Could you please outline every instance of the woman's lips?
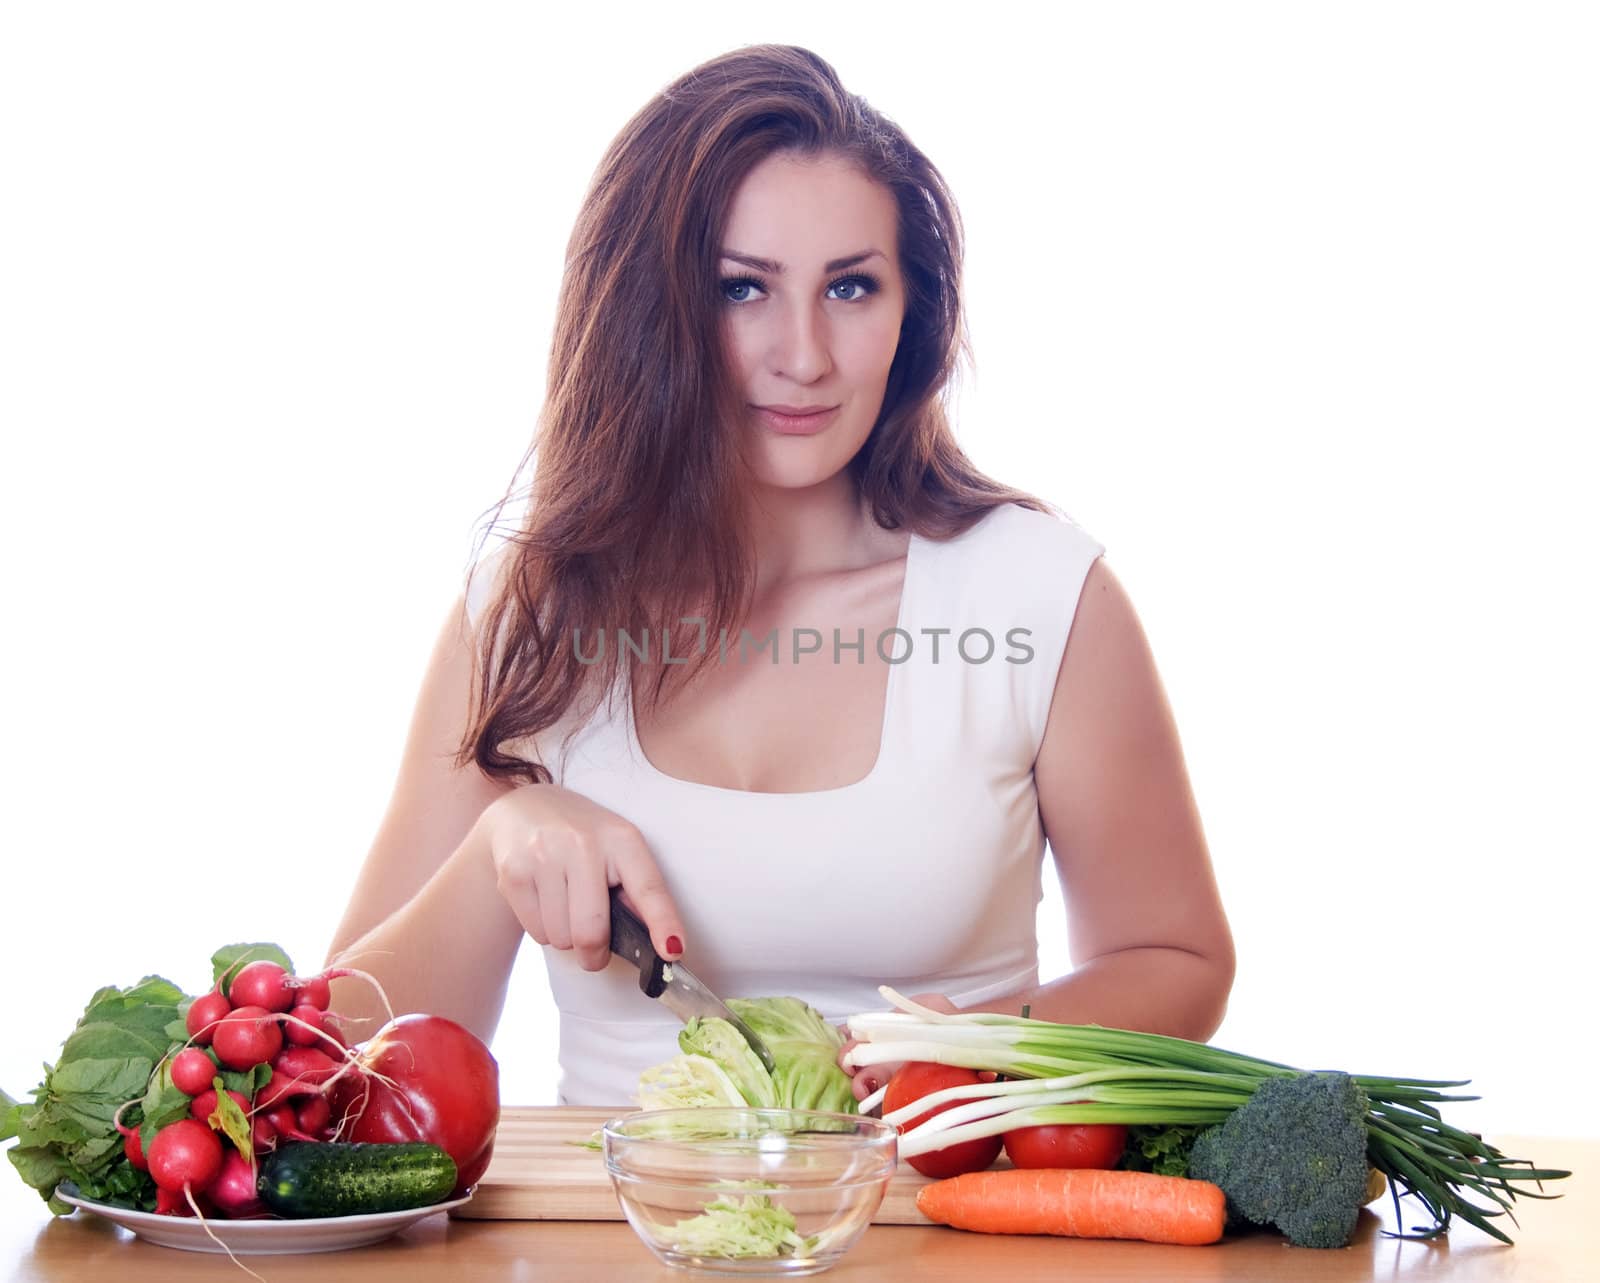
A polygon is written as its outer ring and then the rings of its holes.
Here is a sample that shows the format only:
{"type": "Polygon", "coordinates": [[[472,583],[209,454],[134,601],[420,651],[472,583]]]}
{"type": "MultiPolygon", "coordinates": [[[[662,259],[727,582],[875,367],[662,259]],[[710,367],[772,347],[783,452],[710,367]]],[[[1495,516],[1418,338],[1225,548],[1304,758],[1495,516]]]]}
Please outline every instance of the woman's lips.
{"type": "Polygon", "coordinates": [[[792,415],[754,406],[757,414],[768,427],[783,435],[807,435],[820,431],[832,421],[839,408],[837,407],[804,415],[792,415]]]}

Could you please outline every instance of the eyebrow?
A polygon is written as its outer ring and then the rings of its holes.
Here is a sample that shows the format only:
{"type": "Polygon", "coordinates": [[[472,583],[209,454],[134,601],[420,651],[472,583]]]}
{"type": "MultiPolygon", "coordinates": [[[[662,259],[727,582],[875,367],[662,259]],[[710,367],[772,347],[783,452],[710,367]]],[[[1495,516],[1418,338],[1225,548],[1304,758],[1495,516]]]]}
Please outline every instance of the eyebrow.
{"type": "MultiPolygon", "coordinates": [[[[776,261],[723,249],[722,257],[749,267],[775,275],[781,275],[786,271],[785,265],[776,261]]],[[[881,251],[876,249],[869,249],[858,253],[829,261],[824,266],[824,271],[830,273],[846,269],[875,256],[887,258],[881,251]]]]}

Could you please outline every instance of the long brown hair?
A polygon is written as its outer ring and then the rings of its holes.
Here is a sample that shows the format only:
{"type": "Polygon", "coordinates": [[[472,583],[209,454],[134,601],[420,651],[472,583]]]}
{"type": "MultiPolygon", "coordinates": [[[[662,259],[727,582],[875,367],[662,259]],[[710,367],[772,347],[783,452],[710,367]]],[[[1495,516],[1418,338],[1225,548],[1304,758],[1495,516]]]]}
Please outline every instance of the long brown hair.
{"type": "MultiPolygon", "coordinates": [[[[755,575],[745,538],[737,428],[744,406],[723,348],[718,291],[721,239],[737,188],[752,169],[775,152],[839,156],[891,191],[898,204],[898,257],[906,288],[905,317],[877,422],[847,468],[877,524],[948,539],[1005,502],[1051,512],[1048,504],[979,473],[955,442],[943,400],[960,361],[972,357],[961,302],[963,235],[959,213],[940,173],[895,123],[843,88],[832,66],[805,48],[764,43],[727,53],[690,71],[658,94],[617,134],[592,178],[566,252],[543,407],[535,438],[517,473],[529,475],[526,515],[506,552],[508,564],[483,614],[469,725],[455,760],[497,777],[549,783],[549,768],[507,753],[502,745],[554,725],[577,699],[616,691],[622,647],[612,647],[598,663],[583,662],[564,639],[613,633],[657,637],[690,615],[705,619],[705,636],[736,635],[748,605],[755,575]]],[[[709,646],[678,674],[686,682],[716,655],[709,646]]],[[[661,680],[641,690],[651,708],[661,697],[661,680]]]]}

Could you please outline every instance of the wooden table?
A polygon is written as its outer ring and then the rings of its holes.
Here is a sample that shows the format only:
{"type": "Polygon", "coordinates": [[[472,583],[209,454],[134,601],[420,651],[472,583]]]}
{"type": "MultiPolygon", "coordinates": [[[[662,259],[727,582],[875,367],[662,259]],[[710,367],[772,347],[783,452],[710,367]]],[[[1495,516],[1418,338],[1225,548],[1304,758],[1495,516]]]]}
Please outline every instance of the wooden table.
{"type": "MultiPolygon", "coordinates": [[[[873,1226],[827,1278],[841,1281],[914,1279],[921,1283],[1043,1280],[1076,1283],[1209,1280],[1514,1280],[1539,1283],[1600,1279],[1600,1205],[1594,1174],[1600,1155],[1600,1141],[1502,1138],[1502,1149],[1575,1174],[1557,1185],[1565,1198],[1519,1203],[1516,1245],[1508,1248],[1461,1223],[1442,1242],[1405,1242],[1382,1236],[1393,1224],[1393,1205],[1386,1200],[1364,1213],[1353,1245],[1338,1251],[1292,1249],[1275,1235],[1243,1236],[1209,1248],[1178,1248],[1145,1244],[977,1235],[937,1228],[873,1226]]],[[[455,1221],[438,1214],[379,1246],[325,1255],[243,1258],[270,1283],[444,1280],[448,1283],[559,1281],[602,1283],[619,1278],[667,1283],[710,1276],[662,1268],[623,1223],[455,1221]]],[[[56,1219],[5,1163],[0,1182],[0,1277],[22,1283],[64,1283],[103,1277],[116,1283],[248,1279],[224,1258],[149,1246],[99,1218],[80,1213],[56,1219]]]]}

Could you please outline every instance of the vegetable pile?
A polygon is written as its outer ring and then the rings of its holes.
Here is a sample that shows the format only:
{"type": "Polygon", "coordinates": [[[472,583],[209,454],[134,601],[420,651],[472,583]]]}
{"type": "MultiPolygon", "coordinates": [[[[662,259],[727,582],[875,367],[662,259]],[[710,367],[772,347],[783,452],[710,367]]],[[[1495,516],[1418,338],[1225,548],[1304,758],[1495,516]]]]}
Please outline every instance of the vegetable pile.
{"type": "Polygon", "coordinates": [[[127,990],[107,986],[96,993],[30,1102],[9,1101],[0,1116],[0,1140],[19,1139],[7,1155],[25,1182],[37,1189],[57,1216],[73,1210],[56,1196],[58,1184],[71,1183],[85,1199],[164,1214],[233,1217],[348,1214],[352,1202],[381,1203],[384,1210],[426,1205],[471,1187],[487,1165],[498,1118],[498,1069],[488,1049],[466,1029],[440,1017],[413,1015],[393,1020],[363,1047],[348,1048],[339,1016],[329,1010],[331,980],[361,973],[342,969],[302,978],[276,945],[227,946],[212,957],[213,988],[192,999],[162,977],[149,976],[127,990]],[[274,1198],[262,1166],[268,1157],[297,1190],[312,1176],[324,1196],[274,1198]]]}
{"type": "MultiPolygon", "coordinates": [[[[1019,1130],[1117,1125],[1130,1131],[1120,1165],[1145,1169],[1128,1175],[1184,1176],[1222,1189],[1230,1224],[1274,1226],[1301,1247],[1334,1247],[1348,1244],[1361,1205],[1371,1199],[1369,1168],[1388,1178],[1399,1220],[1401,1193],[1420,1201],[1432,1221],[1406,1237],[1430,1238],[1446,1232],[1456,1215],[1504,1243],[1512,1240],[1490,1220],[1509,1212],[1516,1197],[1555,1197],[1520,1186],[1570,1175],[1507,1156],[1491,1144],[1444,1121],[1438,1105],[1475,1098],[1443,1093],[1466,1082],[1316,1073],[1176,1038],[1094,1026],[1072,1026],[994,1013],[941,1014],[882,989],[897,1010],[851,1017],[848,1027],[859,1042],[845,1056],[852,1066],[906,1062],[951,1066],[975,1079],[917,1095],[913,1104],[884,1099],[884,1121],[903,1126],[899,1154],[928,1174],[950,1177],[987,1167],[996,1155],[995,1138],[1004,1137],[1008,1153],[1019,1130]],[[922,1160],[945,1155],[946,1167],[931,1172],[922,1160]],[[947,1156],[965,1146],[969,1157],[951,1165],[947,1156]]],[[[882,1095],[861,1102],[869,1109],[882,1095]]]]}

